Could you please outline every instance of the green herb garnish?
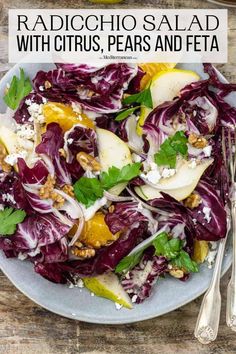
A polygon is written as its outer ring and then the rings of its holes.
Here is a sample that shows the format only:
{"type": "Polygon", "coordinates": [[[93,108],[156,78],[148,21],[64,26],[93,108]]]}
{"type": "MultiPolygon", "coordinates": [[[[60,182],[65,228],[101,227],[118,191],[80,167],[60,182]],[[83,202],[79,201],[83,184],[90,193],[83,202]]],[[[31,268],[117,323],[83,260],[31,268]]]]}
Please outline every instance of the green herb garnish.
{"type": "Polygon", "coordinates": [[[153,104],[152,97],[151,93],[150,86],[146,89],[145,89],[139,93],[128,96],[124,99],[123,100],[123,104],[127,105],[130,104],[136,103],[140,103],[140,105],[143,105],[151,109],[153,109],[153,104]]]}
{"type": "Polygon", "coordinates": [[[168,166],[171,168],[175,168],[176,164],[177,155],[180,154],[185,157],[187,154],[188,149],[187,144],[188,140],[183,131],[177,131],[174,136],[168,138],[161,144],[159,152],[158,152],[154,155],[154,159],[157,165],[162,166],[168,166]]]}
{"type": "Polygon", "coordinates": [[[116,116],[115,121],[121,121],[125,119],[129,116],[135,111],[139,108],[141,107],[139,106],[134,106],[136,107],[132,107],[122,111],[116,116]]]}
{"type": "Polygon", "coordinates": [[[5,208],[4,210],[0,211],[0,235],[3,236],[11,235],[15,233],[17,224],[21,223],[25,219],[26,215],[25,211],[21,210],[17,210],[12,208],[5,208]]]}
{"type": "Polygon", "coordinates": [[[153,240],[148,243],[141,249],[133,254],[127,256],[122,259],[116,267],[115,271],[118,273],[126,272],[135,267],[140,261],[143,255],[143,252],[149,247],[154,245],[155,251],[155,255],[159,256],[163,256],[174,266],[180,269],[184,269],[187,272],[198,272],[198,267],[196,263],[190,257],[187,252],[182,249],[183,245],[183,241],[178,238],[169,238],[169,235],[165,232],[163,232],[158,234],[153,240]]]}
{"type": "Polygon", "coordinates": [[[128,182],[139,175],[141,166],[141,163],[132,163],[134,164],[129,164],[125,166],[121,169],[113,166],[106,172],[102,172],[99,181],[97,178],[93,178],[81,177],[74,185],[74,189],[75,195],[78,201],[82,203],[87,207],[93,205],[95,201],[103,196],[103,191],[111,188],[120,183],[128,182]]]}
{"type": "Polygon", "coordinates": [[[11,109],[15,110],[19,105],[21,100],[31,92],[32,88],[32,86],[29,78],[25,76],[24,70],[20,67],[20,78],[19,78],[14,75],[10,84],[10,86],[7,90],[7,92],[3,98],[5,102],[11,109]]]}
{"type": "Polygon", "coordinates": [[[107,172],[102,172],[100,176],[100,181],[102,186],[104,190],[107,190],[111,188],[120,183],[128,182],[139,175],[141,166],[141,162],[136,162],[138,163],[129,164],[120,169],[114,166],[110,167],[107,172]]]}

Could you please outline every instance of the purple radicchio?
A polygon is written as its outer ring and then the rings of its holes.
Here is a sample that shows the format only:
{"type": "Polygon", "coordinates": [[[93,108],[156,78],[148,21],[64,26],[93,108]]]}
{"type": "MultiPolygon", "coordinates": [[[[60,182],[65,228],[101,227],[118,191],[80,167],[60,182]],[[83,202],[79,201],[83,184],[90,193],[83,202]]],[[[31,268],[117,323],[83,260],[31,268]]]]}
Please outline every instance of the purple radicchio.
{"type": "MultiPolygon", "coordinates": [[[[22,223],[18,225],[17,230],[15,234],[8,237],[0,238],[0,249],[3,249],[5,251],[9,251],[13,250],[17,254],[22,253],[27,255],[31,257],[38,255],[41,251],[41,247],[43,247],[43,253],[47,254],[47,257],[49,257],[49,253],[50,247],[47,251],[47,247],[54,244],[59,241],[69,232],[70,226],[64,224],[56,217],[52,214],[42,215],[37,214],[37,215],[28,216],[22,223]]],[[[50,261],[53,262],[58,260],[58,256],[53,248],[51,248],[51,256],[50,261]]],[[[63,246],[65,251],[65,244],[64,246],[63,246]]]]}
{"type": "Polygon", "coordinates": [[[76,159],[76,155],[80,152],[85,152],[96,157],[97,155],[97,144],[96,133],[94,129],[87,128],[80,125],[77,125],[64,134],[64,149],[66,153],[66,161],[68,170],[71,174],[73,178],[77,180],[79,178],[84,174],[84,170],[76,159]]]}
{"type": "Polygon", "coordinates": [[[60,155],[60,150],[64,145],[64,137],[63,132],[60,126],[56,123],[51,123],[47,126],[47,130],[42,136],[42,141],[36,148],[36,153],[37,153],[43,156],[46,155],[50,160],[54,166],[57,183],[62,186],[66,184],[71,184],[71,177],[69,172],[67,168],[65,159],[60,155]]]}
{"type": "Polygon", "coordinates": [[[57,101],[59,96],[61,102],[69,103],[74,102],[80,104],[85,111],[91,111],[99,114],[116,112],[120,110],[122,106],[121,100],[125,89],[126,91],[130,82],[137,74],[137,67],[135,66],[123,63],[111,64],[102,68],[96,68],[85,65],[63,64],[57,64],[57,69],[47,72],[39,71],[33,81],[35,91],[40,93],[40,88],[41,86],[45,88],[43,92],[44,96],[48,99],[57,101]],[[46,88],[45,86],[45,82],[49,82],[51,86],[46,88]]]}
{"type": "Polygon", "coordinates": [[[160,275],[164,275],[168,268],[167,267],[168,263],[165,257],[161,257],[155,256],[145,253],[139,264],[126,274],[122,278],[121,283],[123,287],[127,292],[133,301],[137,303],[141,303],[142,302],[151,295],[152,290],[160,275]]]}
{"type": "Polygon", "coordinates": [[[189,212],[196,224],[195,226],[196,238],[200,240],[215,241],[225,237],[227,228],[226,217],[226,213],[223,202],[214,187],[205,181],[200,181],[197,186],[195,190],[199,195],[201,199],[201,203],[198,207],[193,209],[189,212]]]}
{"type": "Polygon", "coordinates": [[[24,159],[20,158],[18,159],[19,179],[21,184],[24,190],[25,197],[31,208],[36,211],[42,214],[49,213],[52,211],[52,200],[40,199],[38,192],[40,185],[44,184],[48,175],[48,170],[43,161],[40,160],[36,162],[34,166],[31,168],[28,167],[24,159]]]}
{"type": "Polygon", "coordinates": [[[28,108],[29,108],[29,104],[28,103],[27,105],[27,101],[31,103],[30,104],[34,104],[34,103],[38,104],[42,104],[44,99],[43,100],[42,91],[41,94],[32,92],[24,98],[21,102],[19,106],[14,114],[14,118],[17,123],[20,124],[29,123],[30,115],[28,108]]]}
{"type": "Polygon", "coordinates": [[[135,222],[129,229],[125,230],[117,240],[110,245],[99,250],[98,250],[96,255],[92,258],[84,261],[76,260],[64,263],[62,266],[64,272],[69,272],[80,275],[81,277],[96,276],[94,275],[102,274],[106,272],[113,271],[122,258],[128,255],[131,251],[138,243],[141,239],[146,237],[147,227],[147,223],[143,222],[135,222]]]}

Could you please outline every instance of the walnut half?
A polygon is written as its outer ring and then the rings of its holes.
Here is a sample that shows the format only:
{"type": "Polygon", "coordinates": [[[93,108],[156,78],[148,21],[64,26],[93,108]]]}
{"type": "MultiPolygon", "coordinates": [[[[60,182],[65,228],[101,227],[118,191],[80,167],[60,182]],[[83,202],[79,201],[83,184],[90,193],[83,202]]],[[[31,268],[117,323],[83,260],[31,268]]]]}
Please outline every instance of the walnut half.
{"type": "Polygon", "coordinates": [[[190,133],[189,138],[188,136],[188,141],[192,146],[196,148],[201,149],[207,146],[207,140],[203,137],[194,133],[190,133]]]}
{"type": "Polygon", "coordinates": [[[184,204],[187,207],[191,209],[193,209],[197,207],[201,204],[201,198],[198,194],[194,193],[193,193],[189,195],[189,197],[185,199],[184,204]]]}

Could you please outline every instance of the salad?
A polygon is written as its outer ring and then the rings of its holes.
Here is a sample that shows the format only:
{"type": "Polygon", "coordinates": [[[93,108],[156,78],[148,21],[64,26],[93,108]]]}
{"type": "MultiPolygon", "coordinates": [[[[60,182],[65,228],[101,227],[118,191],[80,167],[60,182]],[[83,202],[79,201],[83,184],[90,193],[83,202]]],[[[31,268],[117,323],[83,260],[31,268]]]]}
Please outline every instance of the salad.
{"type": "Polygon", "coordinates": [[[199,264],[211,258],[216,251],[217,241],[226,236],[226,217],[225,206],[229,189],[229,183],[222,156],[221,140],[222,132],[235,127],[236,109],[227,103],[227,96],[236,89],[236,84],[221,83],[212,64],[204,64],[204,70],[209,78],[203,80],[193,71],[176,69],[170,64],[144,64],[136,65],[118,63],[99,68],[86,65],[57,64],[55,69],[47,72],[39,71],[31,82],[24,70],[20,69],[19,76],[14,76],[5,91],[4,100],[8,109],[0,117],[0,246],[6,256],[30,261],[36,273],[53,282],[88,288],[96,295],[105,297],[115,302],[117,306],[132,308],[132,303],[141,303],[150,296],[154,287],[165,277],[170,276],[179,281],[186,281],[191,274],[199,271],[199,264]]]}

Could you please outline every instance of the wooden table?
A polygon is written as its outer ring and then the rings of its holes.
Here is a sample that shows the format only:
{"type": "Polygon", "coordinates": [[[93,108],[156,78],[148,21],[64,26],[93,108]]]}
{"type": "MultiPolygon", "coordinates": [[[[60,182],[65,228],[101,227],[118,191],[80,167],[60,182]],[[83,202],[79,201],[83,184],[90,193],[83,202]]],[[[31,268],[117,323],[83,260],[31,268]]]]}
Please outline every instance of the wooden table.
{"type": "MultiPolygon", "coordinates": [[[[0,273],[0,354],[52,354],[67,353],[72,354],[76,353],[105,354],[190,354],[231,354],[236,353],[236,334],[226,327],[225,319],[226,287],[229,279],[229,271],[222,279],[222,292],[223,298],[222,313],[218,338],[214,343],[208,346],[201,345],[194,339],[193,332],[202,297],[181,308],[166,315],[150,320],[128,325],[113,326],[107,325],[96,325],[70,320],[51,313],[36,305],[17,290],[4,275],[0,273]]],[[[73,0],[51,1],[41,0],[0,0],[0,71],[5,71],[10,67],[7,63],[7,8],[56,8],[97,7],[85,1],[73,0]]],[[[215,8],[216,6],[205,1],[195,0],[152,0],[144,1],[128,0],[120,6],[133,8],[142,7],[173,8],[215,8]]],[[[229,64],[216,65],[230,81],[236,81],[236,11],[231,9],[229,13],[229,64]]]]}

